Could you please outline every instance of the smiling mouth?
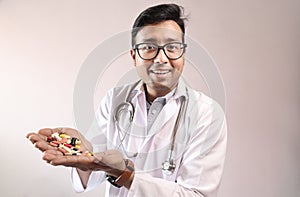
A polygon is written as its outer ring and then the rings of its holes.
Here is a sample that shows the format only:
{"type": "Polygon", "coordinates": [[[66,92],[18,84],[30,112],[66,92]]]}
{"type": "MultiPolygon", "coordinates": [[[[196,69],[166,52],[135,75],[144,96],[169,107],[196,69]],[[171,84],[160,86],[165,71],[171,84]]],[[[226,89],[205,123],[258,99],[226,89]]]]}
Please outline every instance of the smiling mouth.
{"type": "Polygon", "coordinates": [[[150,74],[151,73],[159,75],[163,75],[168,73],[172,71],[170,70],[150,70],[150,74]]]}

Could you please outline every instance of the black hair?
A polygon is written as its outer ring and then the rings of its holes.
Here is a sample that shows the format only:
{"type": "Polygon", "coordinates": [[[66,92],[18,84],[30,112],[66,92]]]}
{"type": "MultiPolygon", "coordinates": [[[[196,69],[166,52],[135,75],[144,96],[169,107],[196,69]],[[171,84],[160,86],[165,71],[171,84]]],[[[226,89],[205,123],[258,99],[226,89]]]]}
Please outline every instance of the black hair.
{"type": "Polygon", "coordinates": [[[175,4],[161,4],[151,7],[147,8],[147,9],[140,13],[138,17],[136,19],[133,25],[131,33],[131,39],[132,47],[135,43],[135,38],[140,29],[145,26],[148,25],[156,24],[167,20],[172,20],[176,22],[178,24],[182,31],[183,35],[183,39],[184,39],[185,29],[185,25],[184,21],[188,19],[183,17],[184,13],[184,8],[175,4]]]}

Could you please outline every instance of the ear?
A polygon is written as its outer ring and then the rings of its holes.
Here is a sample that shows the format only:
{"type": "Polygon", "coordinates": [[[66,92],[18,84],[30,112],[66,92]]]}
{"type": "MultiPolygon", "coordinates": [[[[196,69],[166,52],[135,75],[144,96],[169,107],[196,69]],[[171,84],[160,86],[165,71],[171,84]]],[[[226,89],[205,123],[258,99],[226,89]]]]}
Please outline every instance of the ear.
{"type": "Polygon", "coordinates": [[[136,65],[136,54],[135,50],[131,49],[130,51],[130,55],[133,61],[135,67],[136,65]]]}
{"type": "Polygon", "coordinates": [[[133,60],[135,61],[136,59],[136,55],[135,50],[131,49],[130,52],[130,54],[133,60]]]}

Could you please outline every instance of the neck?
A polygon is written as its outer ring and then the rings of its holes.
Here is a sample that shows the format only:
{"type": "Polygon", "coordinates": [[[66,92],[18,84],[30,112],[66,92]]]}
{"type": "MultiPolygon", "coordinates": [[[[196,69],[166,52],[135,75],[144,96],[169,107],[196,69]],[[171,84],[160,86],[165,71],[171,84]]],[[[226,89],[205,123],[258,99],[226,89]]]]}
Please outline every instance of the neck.
{"type": "Polygon", "coordinates": [[[149,87],[145,84],[144,83],[144,87],[146,96],[146,100],[151,103],[156,99],[156,98],[161,97],[166,95],[174,89],[175,88],[169,89],[171,88],[163,88],[157,89],[153,89],[149,87]]]}

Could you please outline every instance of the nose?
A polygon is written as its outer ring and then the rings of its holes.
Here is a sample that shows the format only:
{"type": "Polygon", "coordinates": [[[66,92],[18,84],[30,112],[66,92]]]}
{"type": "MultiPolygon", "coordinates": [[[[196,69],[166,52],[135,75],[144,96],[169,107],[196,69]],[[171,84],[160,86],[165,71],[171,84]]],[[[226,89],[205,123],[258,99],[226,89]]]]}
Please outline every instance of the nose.
{"type": "Polygon", "coordinates": [[[168,62],[168,58],[165,54],[162,48],[160,48],[158,53],[156,57],[154,59],[154,63],[164,64],[168,62]]]}

